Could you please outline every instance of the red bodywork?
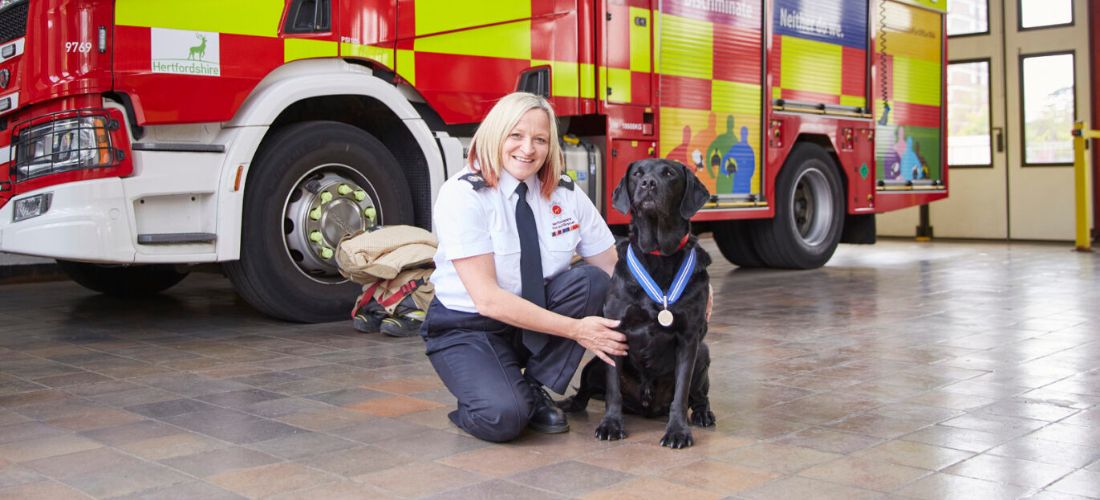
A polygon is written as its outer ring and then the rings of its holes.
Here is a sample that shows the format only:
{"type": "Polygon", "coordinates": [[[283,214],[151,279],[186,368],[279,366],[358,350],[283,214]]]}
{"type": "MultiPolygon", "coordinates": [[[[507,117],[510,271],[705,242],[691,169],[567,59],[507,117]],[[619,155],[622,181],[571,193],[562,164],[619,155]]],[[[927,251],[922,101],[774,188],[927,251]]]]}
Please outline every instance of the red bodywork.
{"type": "MultiPolygon", "coordinates": [[[[361,61],[383,71],[396,72],[396,82],[408,81],[447,124],[477,123],[498,98],[516,88],[518,75],[532,67],[532,60],[573,61],[580,67],[631,69],[629,30],[639,22],[631,16],[631,8],[651,11],[660,3],[650,0],[531,0],[531,59],[516,59],[416,51],[416,40],[434,34],[418,32],[414,0],[333,0],[332,32],[322,34],[262,36],[221,34],[221,75],[217,78],[151,72],[150,27],[116,26],[113,0],[38,0],[29,3],[25,53],[0,65],[11,72],[11,83],[0,95],[19,91],[20,108],[3,116],[7,123],[0,137],[0,146],[9,146],[13,129],[22,121],[52,112],[103,107],[103,94],[127,97],[131,103],[135,126],[228,121],[264,77],[284,63],[283,40],[291,37],[361,44],[393,52],[392,61],[402,61],[397,52],[415,51],[415,74],[402,76],[402,66],[386,66],[373,60],[361,61]],[[92,43],[92,50],[66,50],[66,43],[92,43]],[[106,51],[98,47],[98,29],[106,29],[106,51]]],[[[803,133],[825,137],[833,145],[846,183],[847,207],[850,214],[883,212],[946,197],[946,190],[878,196],[874,184],[874,129],[872,121],[772,111],[773,75],[763,70],[764,62],[778,57],[779,47],[761,40],[766,50],[760,57],[746,57],[744,53],[719,54],[727,63],[716,70],[715,78],[749,81],[763,88],[760,132],[767,134],[759,151],[761,199],[773,201],[775,180],[792,146],[803,133]],[[781,137],[772,137],[772,124],[781,123],[781,137]],[[858,173],[861,165],[870,165],[872,175],[858,173]]],[[[581,88],[571,96],[551,97],[560,116],[606,116],[604,200],[633,160],[669,154],[660,147],[661,105],[686,106],[711,94],[688,92],[696,81],[658,73],[651,54],[650,71],[630,72],[630,100],[616,103],[616,95],[605,96],[601,71],[595,71],[594,88],[581,88]],[[679,90],[661,92],[662,86],[679,90]]],[[[130,175],[129,162],[122,161],[115,169],[101,169],[49,176],[26,182],[0,184],[0,207],[16,195],[48,185],[110,175],[130,175]]],[[[755,207],[704,210],[695,217],[703,221],[772,217],[775,203],[762,203],[755,207]]],[[[113,142],[128,155],[128,140],[123,126],[112,133],[113,142]]],[[[627,223],[627,216],[607,209],[608,223],[627,223]]],[[[869,72],[846,78],[845,89],[856,87],[869,72]]],[[[0,167],[0,180],[8,180],[7,164],[0,167]]],[[[718,27],[714,37],[734,37],[718,27]]]]}

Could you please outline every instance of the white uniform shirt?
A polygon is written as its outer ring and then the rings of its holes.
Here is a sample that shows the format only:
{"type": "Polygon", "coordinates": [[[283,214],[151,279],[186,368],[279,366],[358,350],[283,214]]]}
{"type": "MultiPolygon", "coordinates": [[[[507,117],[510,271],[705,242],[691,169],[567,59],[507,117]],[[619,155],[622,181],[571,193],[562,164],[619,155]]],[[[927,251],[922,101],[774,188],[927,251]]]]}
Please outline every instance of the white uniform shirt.
{"type": "MultiPolygon", "coordinates": [[[[433,228],[439,240],[435,260],[436,269],[431,277],[437,299],[449,309],[466,312],[477,312],[475,305],[452,264],[452,260],[485,254],[493,254],[498,285],[503,289],[521,295],[520,242],[515,219],[515,208],[518,197],[514,190],[520,182],[503,169],[497,187],[474,188],[480,176],[474,177],[474,182],[461,178],[470,173],[468,166],[443,184],[433,210],[433,228]]],[[[582,257],[592,257],[614,246],[614,238],[598,211],[585,194],[560,184],[548,200],[541,195],[541,182],[533,176],[526,181],[528,188],[526,199],[535,216],[544,279],[548,279],[567,269],[575,252],[582,257]]]]}

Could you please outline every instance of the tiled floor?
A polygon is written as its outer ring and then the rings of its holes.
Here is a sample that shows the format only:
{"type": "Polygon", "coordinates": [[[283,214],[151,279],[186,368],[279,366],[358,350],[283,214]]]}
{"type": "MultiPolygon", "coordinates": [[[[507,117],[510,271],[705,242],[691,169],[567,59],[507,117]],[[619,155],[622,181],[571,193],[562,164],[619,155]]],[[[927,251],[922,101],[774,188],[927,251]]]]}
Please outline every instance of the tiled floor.
{"type": "Polygon", "coordinates": [[[673,451],[657,446],[664,423],[628,418],[628,440],[598,443],[591,434],[603,411],[598,402],[572,420],[573,431],[560,436],[528,435],[509,445],[488,444],[464,435],[444,418],[454,401],[432,372],[419,340],[355,334],[349,322],[319,325],[280,324],[250,311],[219,276],[195,275],[163,297],[130,303],[97,296],[69,283],[0,286],[0,498],[364,498],[369,497],[524,498],[1015,498],[1070,499],[1100,495],[1100,254],[1079,254],[1062,245],[885,241],[870,247],[843,246],[827,268],[811,271],[740,271],[718,259],[711,269],[716,291],[715,313],[708,338],[712,350],[711,397],[718,422],[716,430],[697,431],[694,448],[673,451]]]}

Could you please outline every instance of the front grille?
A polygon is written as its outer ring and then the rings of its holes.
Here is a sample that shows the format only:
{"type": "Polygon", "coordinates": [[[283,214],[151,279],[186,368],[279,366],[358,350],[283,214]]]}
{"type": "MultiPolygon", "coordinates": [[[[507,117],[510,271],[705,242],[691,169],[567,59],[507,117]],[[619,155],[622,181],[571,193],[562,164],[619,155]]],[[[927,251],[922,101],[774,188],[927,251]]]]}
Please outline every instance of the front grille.
{"type": "Polygon", "coordinates": [[[29,1],[24,1],[17,4],[12,5],[0,12],[0,44],[25,36],[29,6],[29,1]]]}

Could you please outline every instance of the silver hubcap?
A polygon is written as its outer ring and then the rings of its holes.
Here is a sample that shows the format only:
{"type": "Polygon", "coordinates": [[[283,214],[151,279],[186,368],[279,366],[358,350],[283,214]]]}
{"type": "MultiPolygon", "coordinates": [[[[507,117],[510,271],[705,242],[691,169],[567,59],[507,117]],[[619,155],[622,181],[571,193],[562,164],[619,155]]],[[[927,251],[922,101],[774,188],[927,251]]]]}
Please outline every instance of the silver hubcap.
{"type": "Polygon", "coordinates": [[[300,178],[285,199],[283,225],[286,249],[289,257],[303,274],[316,281],[324,283],[339,283],[347,280],[339,274],[335,256],[337,245],[344,236],[371,228],[381,223],[381,213],[376,204],[377,194],[368,180],[351,167],[341,164],[326,164],[315,168],[300,178]]]}
{"type": "Polygon", "coordinates": [[[817,169],[807,169],[801,173],[796,181],[792,198],[792,218],[799,237],[806,246],[816,246],[822,244],[827,238],[833,218],[833,203],[828,181],[823,172],[817,169]]]}

